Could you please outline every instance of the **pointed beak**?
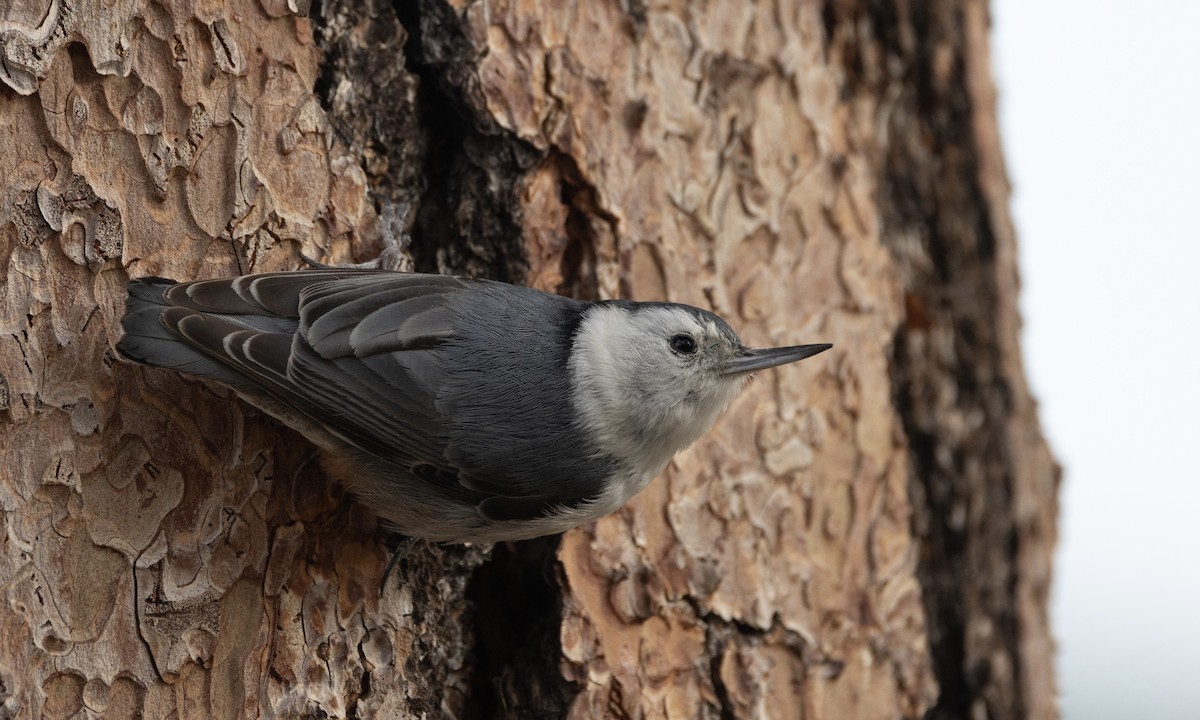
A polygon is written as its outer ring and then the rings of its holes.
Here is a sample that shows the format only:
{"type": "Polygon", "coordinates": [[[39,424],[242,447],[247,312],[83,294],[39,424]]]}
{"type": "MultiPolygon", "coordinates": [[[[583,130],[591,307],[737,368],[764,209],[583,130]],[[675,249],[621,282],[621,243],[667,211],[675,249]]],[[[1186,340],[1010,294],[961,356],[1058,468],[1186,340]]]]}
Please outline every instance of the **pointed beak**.
{"type": "Polygon", "coordinates": [[[815,355],[831,348],[832,344],[811,344],[806,345],[776,348],[756,349],[747,349],[727,363],[721,374],[726,375],[735,375],[779,366],[801,360],[815,355]]]}

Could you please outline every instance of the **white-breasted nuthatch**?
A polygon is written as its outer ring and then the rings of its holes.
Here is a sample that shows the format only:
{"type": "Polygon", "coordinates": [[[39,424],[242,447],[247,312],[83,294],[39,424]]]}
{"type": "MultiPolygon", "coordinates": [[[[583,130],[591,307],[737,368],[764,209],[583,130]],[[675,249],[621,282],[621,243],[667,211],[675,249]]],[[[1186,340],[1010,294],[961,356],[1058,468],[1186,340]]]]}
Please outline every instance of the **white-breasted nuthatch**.
{"type": "Polygon", "coordinates": [[[135,361],[204,377],[230,387],[246,400],[300,432],[325,451],[325,468],[400,533],[439,541],[480,542],[529,538],[561,532],[616,510],[660,472],[673,455],[706,433],[752,372],[796,361],[829,349],[827,344],[748,350],[725,321],[711,312],[680,304],[619,301],[585,302],[498,282],[433,275],[332,268],[180,283],[154,277],[131,282],[118,351],[135,361]]]}

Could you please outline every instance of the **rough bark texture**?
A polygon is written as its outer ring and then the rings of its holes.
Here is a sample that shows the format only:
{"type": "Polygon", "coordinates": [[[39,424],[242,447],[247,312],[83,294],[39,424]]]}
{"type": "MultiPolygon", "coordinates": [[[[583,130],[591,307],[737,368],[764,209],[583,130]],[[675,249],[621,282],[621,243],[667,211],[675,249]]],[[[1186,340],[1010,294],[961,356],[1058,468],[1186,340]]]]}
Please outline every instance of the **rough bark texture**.
{"type": "Polygon", "coordinates": [[[304,3],[24,0],[0,10],[0,313],[0,717],[500,717],[1055,718],[1047,602],[1058,474],[1040,434],[1019,359],[1014,242],[988,62],[984,2],[637,2],[537,3],[425,0],[304,3]],[[368,512],[324,477],[305,441],[216,388],[114,359],[126,279],[152,274],[184,279],[299,266],[299,253],[336,263],[378,256],[385,232],[408,240],[395,265],[495,277],[587,298],[673,299],[720,311],[751,344],[835,343],[821,358],[762,375],[706,437],[620,513],[561,537],[490,548],[441,547],[387,536],[368,512]],[[398,544],[400,562],[380,591],[385,563],[398,544]]]}

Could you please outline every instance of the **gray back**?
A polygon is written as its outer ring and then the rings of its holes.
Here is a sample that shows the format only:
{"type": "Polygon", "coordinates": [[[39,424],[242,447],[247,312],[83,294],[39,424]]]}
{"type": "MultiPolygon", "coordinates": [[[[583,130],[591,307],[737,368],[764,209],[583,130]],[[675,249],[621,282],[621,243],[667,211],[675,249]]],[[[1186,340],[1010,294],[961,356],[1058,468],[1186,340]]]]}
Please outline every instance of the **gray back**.
{"type": "Polygon", "coordinates": [[[605,456],[579,431],[573,406],[569,362],[574,335],[589,304],[524,288],[480,281],[467,293],[454,293],[452,305],[458,318],[453,338],[443,346],[444,383],[437,404],[450,429],[446,455],[453,465],[468,469],[474,482],[507,498],[490,500],[484,509],[489,516],[503,519],[540,514],[547,506],[570,505],[596,495],[615,468],[613,460],[605,456]]]}

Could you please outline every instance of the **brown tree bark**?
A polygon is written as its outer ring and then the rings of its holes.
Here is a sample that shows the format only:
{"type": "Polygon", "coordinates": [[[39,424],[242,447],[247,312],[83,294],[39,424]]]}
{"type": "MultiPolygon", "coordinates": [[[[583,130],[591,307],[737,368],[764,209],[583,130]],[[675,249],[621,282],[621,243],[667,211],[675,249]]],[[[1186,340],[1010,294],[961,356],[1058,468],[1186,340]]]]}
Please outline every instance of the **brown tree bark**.
{"type": "Polygon", "coordinates": [[[0,439],[0,717],[492,717],[1055,718],[1047,596],[1056,526],[1057,470],[1042,438],[1019,358],[1015,248],[988,61],[986,2],[947,0],[525,3],[463,0],[202,2],[19,0],[0,9],[0,439]],[[672,299],[717,310],[753,344],[832,341],[831,353],[760,377],[707,436],[620,513],[563,536],[488,549],[397,540],[321,472],[306,441],[213,386],[116,360],[113,351],[127,278],[154,275],[183,279],[299,267],[299,253],[334,263],[377,256],[385,230],[409,238],[402,267],[494,277],[586,298],[672,299]],[[380,590],[385,564],[398,543],[398,568],[380,590]]]}

